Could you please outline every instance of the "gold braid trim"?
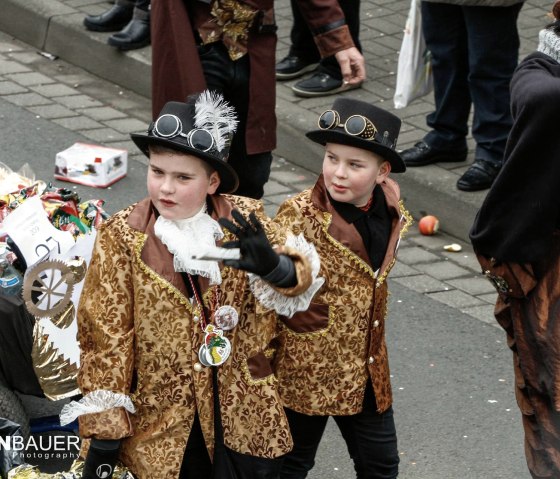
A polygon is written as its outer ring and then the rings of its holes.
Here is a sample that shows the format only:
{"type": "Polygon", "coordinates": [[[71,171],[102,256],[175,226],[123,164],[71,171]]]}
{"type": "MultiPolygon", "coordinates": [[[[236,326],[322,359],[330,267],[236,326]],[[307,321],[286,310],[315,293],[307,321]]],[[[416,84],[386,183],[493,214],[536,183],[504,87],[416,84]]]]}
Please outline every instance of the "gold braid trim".
{"type": "Polygon", "coordinates": [[[263,378],[257,379],[253,379],[250,373],[248,365],[246,359],[242,364],[241,368],[246,381],[250,385],[272,385],[277,383],[277,379],[275,375],[271,374],[263,378]]]}
{"type": "Polygon", "coordinates": [[[284,323],[280,322],[281,329],[285,331],[289,336],[295,337],[299,339],[309,340],[324,336],[326,336],[334,324],[335,318],[334,308],[330,306],[328,308],[328,323],[326,327],[320,330],[315,331],[311,332],[299,333],[288,328],[284,323]]]}
{"type": "Polygon", "coordinates": [[[192,314],[194,311],[192,306],[188,300],[177,288],[160,276],[145,264],[141,258],[141,252],[147,239],[147,235],[143,233],[139,233],[140,237],[134,248],[135,250],[136,261],[143,272],[149,276],[152,280],[161,286],[169,290],[180,303],[187,307],[188,311],[192,314]]]}
{"type": "Polygon", "coordinates": [[[324,212],[324,222],[322,226],[323,231],[326,236],[328,241],[335,247],[346,257],[357,264],[361,270],[370,275],[372,279],[375,279],[375,273],[371,267],[358,256],[352,252],[347,248],[337,241],[329,234],[327,230],[330,225],[332,220],[332,216],[330,213],[324,212]]]}
{"type": "MultiPolygon", "coordinates": [[[[402,239],[407,232],[410,226],[413,222],[413,218],[409,212],[404,206],[403,200],[399,200],[399,208],[401,215],[401,221],[405,221],[404,222],[399,233],[399,238],[402,239]]],[[[385,280],[390,271],[394,265],[396,261],[396,256],[387,267],[381,276],[377,277],[376,288],[381,286],[385,280]]]]}

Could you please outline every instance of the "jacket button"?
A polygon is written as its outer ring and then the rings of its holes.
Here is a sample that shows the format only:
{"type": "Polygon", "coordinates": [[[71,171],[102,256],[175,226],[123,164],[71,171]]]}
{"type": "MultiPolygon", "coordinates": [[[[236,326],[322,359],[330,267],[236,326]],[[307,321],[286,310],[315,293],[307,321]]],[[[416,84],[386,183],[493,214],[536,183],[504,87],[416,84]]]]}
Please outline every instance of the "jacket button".
{"type": "Polygon", "coordinates": [[[195,363],[193,367],[196,372],[198,372],[202,371],[202,365],[198,362],[196,363],[195,363]]]}
{"type": "Polygon", "coordinates": [[[193,318],[194,322],[198,322],[199,320],[199,318],[196,314],[193,318]]]}
{"type": "Polygon", "coordinates": [[[379,321],[377,320],[376,319],[373,323],[373,327],[376,328],[379,326],[379,321]]]}
{"type": "Polygon", "coordinates": [[[374,357],[370,356],[368,359],[368,364],[373,364],[375,361],[374,357]]]}

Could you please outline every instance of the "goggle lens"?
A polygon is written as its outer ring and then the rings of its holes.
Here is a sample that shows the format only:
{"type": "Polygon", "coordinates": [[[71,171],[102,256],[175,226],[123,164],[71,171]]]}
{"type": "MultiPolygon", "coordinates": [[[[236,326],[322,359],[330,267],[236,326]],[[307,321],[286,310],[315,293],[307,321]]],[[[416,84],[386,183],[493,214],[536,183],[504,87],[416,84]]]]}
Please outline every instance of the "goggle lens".
{"type": "Polygon", "coordinates": [[[345,128],[348,134],[356,136],[362,134],[366,127],[366,121],[364,117],[355,115],[357,116],[352,116],[348,118],[345,124],[345,128]]]}
{"type": "Polygon", "coordinates": [[[196,149],[201,151],[206,152],[212,148],[214,141],[212,135],[206,130],[201,129],[197,129],[191,131],[188,136],[188,139],[192,147],[196,149]]]}
{"type": "Polygon", "coordinates": [[[176,136],[181,133],[182,125],[179,118],[173,115],[165,114],[158,118],[154,126],[154,131],[158,136],[166,138],[172,137],[176,136]]]}
{"type": "Polygon", "coordinates": [[[322,129],[330,129],[336,126],[339,121],[339,117],[338,113],[332,110],[327,110],[320,116],[319,121],[319,127],[322,129]]]}

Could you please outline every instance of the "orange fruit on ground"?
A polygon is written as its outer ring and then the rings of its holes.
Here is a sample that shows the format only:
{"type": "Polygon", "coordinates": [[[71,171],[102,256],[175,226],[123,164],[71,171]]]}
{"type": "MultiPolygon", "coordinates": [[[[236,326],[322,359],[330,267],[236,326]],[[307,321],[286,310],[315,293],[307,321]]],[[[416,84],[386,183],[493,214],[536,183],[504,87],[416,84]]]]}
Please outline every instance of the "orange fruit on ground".
{"type": "Polygon", "coordinates": [[[439,227],[439,222],[438,218],[432,215],[428,215],[423,217],[419,220],[418,225],[419,230],[422,235],[433,235],[438,231],[439,227]]]}

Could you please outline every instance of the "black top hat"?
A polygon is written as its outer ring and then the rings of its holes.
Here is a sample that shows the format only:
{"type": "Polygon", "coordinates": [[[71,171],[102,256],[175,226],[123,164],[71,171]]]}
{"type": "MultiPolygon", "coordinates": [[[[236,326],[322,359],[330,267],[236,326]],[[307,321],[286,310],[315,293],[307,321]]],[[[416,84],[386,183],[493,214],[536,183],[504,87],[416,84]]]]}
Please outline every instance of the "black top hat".
{"type": "Polygon", "coordinates": [[[238,186],[239,182],[237,174],[227,162],[231,142],[237,123],[235,111],[223,98],[220,94],[206,90],[202,93],[193,95],[188,98],[186,103],[178,102],[169,102],[165,104],[156,120],[151,123],[146,134],[131,134],[131,138],[143,153],[149,157],[149,145],[160,145],[181,152],[194,155],[211,165],[218,173],[220,177],[220,185],[216,191],[220,193],[232,193],[238,186]]]}
{"type": "Polygon", "coordinates": [[[308,132],[306,136],[315,142],[324,145],[328,143],[336,143],[355,147],[371,151],[381,156],[390,163],[393,172],[404,172],[406,168],[404,162],[395,149],[397,140],[401,125],[401,120],[396,116],[384,110],[365,102],[339,96],[334,102],[332,109],[325,111],[319,118],[318,125],[320,129],[308,132]]]}

